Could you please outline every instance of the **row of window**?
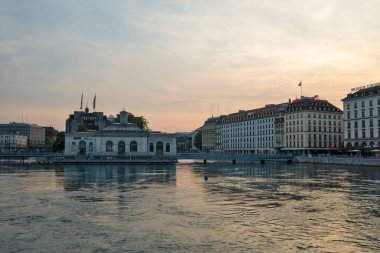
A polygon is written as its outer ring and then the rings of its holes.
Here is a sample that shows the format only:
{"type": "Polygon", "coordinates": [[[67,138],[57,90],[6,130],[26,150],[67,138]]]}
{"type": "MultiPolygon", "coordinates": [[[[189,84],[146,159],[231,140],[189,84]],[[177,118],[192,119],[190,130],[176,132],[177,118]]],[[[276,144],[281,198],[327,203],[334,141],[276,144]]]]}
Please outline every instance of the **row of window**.
{"type": "MultiPolygon", "coordinates": [[[[366,104],[370,105],[368,106],[371,107],[372,107],[374,103],[373,104],[373,100],[368,100],[368,103],[366,103],[366,101],[364,100],[362,101],[360,102],[362,103],[360,103],[362,108],[366,106],[366,104]]],[[[346,104],[346,109],[349,110],[351,109],[351,104],[349,103],[346,104]]],[[[354,101],[353,106],[355,109],[358,108],[358,104],[359,103],[355,102],[354,101]]],[[[377,105],[380,106],[380,98],[378,98],[377,101],[377,105]]]]}
{"type": "MultiPolygon", "coordinates": [[[[349,139],[353,138],[352,137],[356,139],[359,138],[375,138],[374,132],[375,133],[373,129],[370,129],[369,131],[369,135],[366,134],[368,133],[364,130],[361,131],[361,135],[359,137],[359,131],[354,131],[352,136],[352,131],[348,131],[347,134],[347,138],[349,139]]],[[[380,137],[380,129],[378,129],[378,133],[377,137],[380,137]]]]}
{"type": "MultiPolygon", "coordinates": [[[[361,123],[361,127],[364,128],[367,126],[371,127],[374,127],[374,123],[373,119],[369,119],[369,123],[368,125],[366,124],[366,120],[362,120],[361,123]]],[[[358,128],[359,124],[360,121],[355,121],[354,124],[354,128],[358,128]]],[[[347,122],[347,129],[351,129],[351,122],[347,122]]],[[[380,119],[378,119],[377,126],[378,127],[380,128],[380,119]]]]}
{"type": "Polygon", "coordinates": [[[285,118],[286,120],[293,119],[311,118],[315,118],[332,119],[340,119],[343,117],[340,115],[335,114],[317,113],[296,113],[298,114],[290,115],[286,115],[285,118]]]}
{"type": "MultiPolygon", "coordinates": [[[[377,111],[378,111],[376,116],[376,114],[372,108],[371,108],[367,111],[369,112],[367,115],[366,111],[367,113],[366,109],[362,109],[361,112],[361,116],[362,118],[366,117],[370,117],[379,116],[380,114],[380,106],[377,111]]],[[[353,118],[359,118],[358,111],[356,110],[354,110],[353,114],[353,118]]],[[[351,116],[352,112],[348,111],[347,111],[346,115],[347,119],[351,119],[351,116]]]]}
{"type": "MultiPolygon", "coordinates": [[[[113,152],[114,150],[114,143],[110,140],[106,141],[105,150],[107,152],[113,152]]],[[[136,141],[131,141],[129,145],[129,152],[138,152],[138,145],[136,141]]],[[[124,141],[119,141],[117,147],[117,151],[120,153],[125,153],[125,149],[126,145],[124,141]]],[[[79,143],[79,151],[82,152],[86,152],[87,146],[85,145],[87,145],[85,141],[81,140],[79,143]]],[[[156,144],[156,152],[163,152],[164,150],[164,146],[162,141],[158,141],[156,144]]],[[[77,146],[76,142],[72,142],[71,147],[71,151],[73,152],[77,152],[77,146]]],[[[89,152],[93,152],[94,150],[94,146],[93,142],[89,142],[88,146],[88,150],[89,152]]],[[[150,142],[149,147],[149,152],[154,152],[154,144],[150,142]]],[[[165,152],[170,152],[170,144],[166,142],[165,148],[165,152]]]]}

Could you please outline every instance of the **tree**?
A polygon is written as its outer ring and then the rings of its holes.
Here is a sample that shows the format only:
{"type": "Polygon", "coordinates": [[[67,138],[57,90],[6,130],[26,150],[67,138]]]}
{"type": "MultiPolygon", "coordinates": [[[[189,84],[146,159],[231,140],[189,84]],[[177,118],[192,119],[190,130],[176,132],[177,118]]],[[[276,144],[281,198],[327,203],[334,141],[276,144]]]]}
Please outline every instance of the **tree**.
{"type": "Polygon", "coordinates": [[[63,151],[64,149],[65,136],[65,132],[59,132],[57,135],[56,139],[53,145],[53,149],[55,152],[59,151],[63,151]]]}
{"type": "Polygon", "coordinates": [[[148,122],[143,116],[139,117],[134,116],[132,113],[128,113],[128,122],[136,124],[137,126],[143,130],[148,131],[148,129],[149,131],[148,122]]]}
{"type": "Polygon", "coordinates": [[[202,132],[200,129],[196,134],[194,138],[194,146],[201,150],[202,150],[202,132]]]}
{"type": "Polygon", "coordinates": [[[88,128],[83,124],[79,124],[78,127],[77,132],[84,132],[88,131],[88,128]]]}

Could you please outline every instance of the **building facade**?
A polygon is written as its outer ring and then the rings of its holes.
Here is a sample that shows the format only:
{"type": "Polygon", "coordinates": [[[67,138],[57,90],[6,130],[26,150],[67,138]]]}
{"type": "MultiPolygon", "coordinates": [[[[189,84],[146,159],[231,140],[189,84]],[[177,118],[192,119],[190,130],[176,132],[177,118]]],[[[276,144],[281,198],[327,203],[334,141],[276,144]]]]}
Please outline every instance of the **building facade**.
{"type": "Polygon", "coordinates": [[[6,152],[6,151],[10,152],[19,151],[27,149],[28,140],[28,136],[22,135],[18,133],[7,133],[9,134],[2,133],[4,134],[0,134],[0,151],[2,152],[6,152]]]}
{"type": "Polygon", "coordinates": [[[207,152],[205,153],[214,152],[220,152],[220,146],[218,140],[218,135],[217,131],[218,125],[224,117],[225,116],[221,116],[219,117],[212,117],[206,120],[201,128],[202,136],[202,152],[207,152]]]}
{"type": "MultiPolygon", "coordinates": [[[[280,148],[279,144],[276,144],[276,132],[275,126],[281,127],[280,123],[288,103],[284,103],[275,105],[274,104],[266,105],[265,107],[246,111],[241,110],[239,112],[227,115],[222,121],[219,129],[223,153],[238,154],[270,154],[279,152],[280,148]]],[[[281,128],[276,129],[281,132],[281,128]]]]}
{"type": "Polygon", "coordinates": [[[69,115],[69,117],[66,121],[66,133],[73,133],[77,132],[80,125],[84,125],[88,130],[92,130],[96,131],[104,129],[108,124],[107,118],[108,117],[103,114],[103,112],[89,112],[89,108],[86,108],[85,111],[74,111],[74,113],[69,115]]]}
{"type": "Polygon", "coordinates": [[[87,155],[91,154],[95,156],[172,156],[176,155],[176,138],[175,134],[171,134],[158,132],[152,132],[144,131],[136,126],[136,124],[128,123],[128,115],[126,111],[122,111],[120,114],[120,123],[114,123],[98,131],[92,131],[67,133],[65,137],[65,155],[71,155],[75,156],[80,155],[87,155]]]}
{"type": "Polygon", "coordinates": [[[45,145],[47,149],[48,149],[52,148],[54,143],[56,140],[58,132],[54,127],[48,126],[50,127],[44,127],[45,131],[45,145]]]}
{"type": "Polygon", "coordinates": [[[291,102],[286,110],[284,121],[285,126],[284,137],[284,147],[282,150],[295,153],[316,153],[337,150],[342,147],[343,137],[343,112],[338,108],[333,105],[326,100],[320,99],[316,96],[312,97],[302,97],[291,102]]]}
{"type": "Polygon", "coordinates": [[[349,150],[358,149],[362,150],[369,149],[375,149],[380,147],[380,82],[355,89],[354,93],[350,93],[343,99],[344,113],[344,147],[349,150]]]}
{"type": "Polygon", "coordinates": [[[33,124],[12,122],[8,124],[0,124],[0,134],[4,134],[17,133],[19,134],[27,137],[27,143],[28,149],[41,149],[45,147],[45,130],[43,127],[33,124]]]}
{"type": "Polygon", "coordinates": [[[177,152],[189,152],[191,151],[193,147],[192,146],[193,141],[192,138],[192,133],[190,132],[177,132],[176,135],[176,142],[177,152]]]}

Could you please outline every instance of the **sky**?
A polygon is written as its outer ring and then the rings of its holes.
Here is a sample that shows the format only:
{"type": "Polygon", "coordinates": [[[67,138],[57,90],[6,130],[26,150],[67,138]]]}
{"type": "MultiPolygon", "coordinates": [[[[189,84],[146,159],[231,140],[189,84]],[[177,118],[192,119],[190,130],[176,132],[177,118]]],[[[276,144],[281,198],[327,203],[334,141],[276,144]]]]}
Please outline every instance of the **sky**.
{"type": "Polygon", "coordinates": [[[84,97],[84,104],[91,106],[95,93],[97,98],[96,109],[108,115],[115,115],[123,109],[146,118],[151,129],[169,132],[191,131],[201,126],[208,117],[261,107],[267,104],[282,103],[300,96],[301,91],[297,84],[302,81],[302,91],[305,96],[319,95],[342,109],[342,100],[353,87],[380,82],[380,0],[315,0],[311,1],[299,0],[238,0],[169,0],[165,1],[141,0],[91,0],[60,1],[54,0],[0,0],[0,123],[15,121],[25,121],[64,130],[65,121],[74,110],[79,110],[82,92],[84,97]]]}

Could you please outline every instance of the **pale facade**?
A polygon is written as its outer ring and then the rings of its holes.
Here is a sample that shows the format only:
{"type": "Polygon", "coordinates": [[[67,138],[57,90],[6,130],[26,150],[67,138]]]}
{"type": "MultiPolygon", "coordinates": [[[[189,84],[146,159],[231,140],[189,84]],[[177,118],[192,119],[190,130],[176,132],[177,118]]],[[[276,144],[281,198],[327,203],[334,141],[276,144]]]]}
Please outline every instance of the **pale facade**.
{"type": "Polygon", "coordinates": [[[220,148],[220,144],[217,131],[219,123],[223,119],[224,115],[219,117],[212,117],[206,120],[204,124],[201,128],[202,136],[202,152],[207,152],[205,153],[212,152],[219,152],[220,148]]]}
{"type": "Polygon", "coordinates": [[[220,136],[223,153],[240,154],[267,154],[276,153],[279,151],[279,147],[275,143],[275,138],[276,134],[275,129],[275,123],[279,119],[283,117],[283,113],[286,108],[287,104],[272,105],[268,105],[262,108],[246,111],[239,111],[238,113],[230,114],[223,119],[220,128],[220,136]]]}
{"type": "Polygon", "coordinates": [[[291,102],[285,113],[284,123],[285,127],[284,136],[284,148],[281,150],[293,152],[305,153],[337,150],[342,147],[343,135],[343,112],[338,108],[333,105],[326,100],[321,100],[316,96],[314,97],[302,97],[291,102]]]}
{"type": "Polygon", "coordinates": [[[348,94],[346,98],[343,99],[344,113],[344,147],[349,150],[352,149],[374,149],[380,147],[380,83],[374,84],[369,87],[365,87],[353,93],[348,94]]]}
{"type": "Polygon", "coordinates": [[[17,133],[10,133],[8,134],[0,134],[0,151],[11,151],[22,150],[27,148],[28,141],[28,137],[17,133]]]}
{"type": "Polygon", "coordinates": [[[123,111],[121,113],[121,123],[114,123],[102,130],[98,131],[94,131],[71,133],[66,134],[65,139],[65,155],[87,155],[90,153],[96,156],[154,156],[158,155],[163,156],[172,156],[176,155],[176,138],[175,134],[170,134],[158,132],[151,132],[143,131],[135,125],[127,122],[127,112],[123,111]]]}
{"type": "Polygon", "coordinates": [[[0,124],[0,134],[17,133],[21,135],[27,136],[28,140],[27,141],[27,145],[29,149],[40,149],[45,147],[45,130],[43,127],[33,124],[12,122],[8,124],[0,124]]]}

